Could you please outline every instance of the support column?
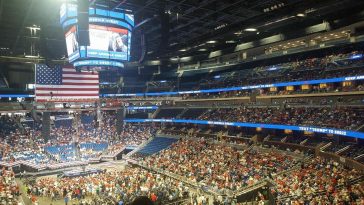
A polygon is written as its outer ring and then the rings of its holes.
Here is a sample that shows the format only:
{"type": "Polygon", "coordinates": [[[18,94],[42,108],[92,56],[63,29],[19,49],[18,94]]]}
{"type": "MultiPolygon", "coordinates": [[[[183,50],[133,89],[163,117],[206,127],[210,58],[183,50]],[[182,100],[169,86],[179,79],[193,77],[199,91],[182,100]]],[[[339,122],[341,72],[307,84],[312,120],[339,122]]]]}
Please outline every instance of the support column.
{"type": "Polygon", "coordinates": [[[123,130],[124,124],[124,119],[126,114],[125,111],[125,107],[121,107],[123,108],[117,110],[116,115],[116,126],[117,134],[120,135],[120,134],[123,130]]]}
{"type": "Polygon", "coordinates": [[[50,126],[51,122],[50,124],[50,112],[43,112],[42,123],[42,136],[46,142],[49,140],[50,136],[50,128],[51,130],[50,126]]]}

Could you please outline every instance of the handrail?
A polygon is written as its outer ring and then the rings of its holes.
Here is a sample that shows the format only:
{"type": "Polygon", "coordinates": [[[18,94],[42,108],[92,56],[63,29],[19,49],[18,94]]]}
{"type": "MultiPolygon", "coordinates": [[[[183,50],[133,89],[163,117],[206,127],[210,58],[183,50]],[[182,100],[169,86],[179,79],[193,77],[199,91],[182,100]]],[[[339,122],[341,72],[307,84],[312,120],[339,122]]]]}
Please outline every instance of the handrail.
{"type": "Polygon", "coordinates": [[[357,127],[356,131],[360,131],[360,130],[364,129],[364,124],[362,125],[358,128],[357,127]]]}
{"type": "Polygon", "coordinates": [[[258,189],[267,185],[268,184],[266,180],[267,179],[264,179],[252,185],[246,187],[242,187],[244,188],[240,190],[235,192],[236,197],[237,196],[248,193],[248,192],[258,189]]]}

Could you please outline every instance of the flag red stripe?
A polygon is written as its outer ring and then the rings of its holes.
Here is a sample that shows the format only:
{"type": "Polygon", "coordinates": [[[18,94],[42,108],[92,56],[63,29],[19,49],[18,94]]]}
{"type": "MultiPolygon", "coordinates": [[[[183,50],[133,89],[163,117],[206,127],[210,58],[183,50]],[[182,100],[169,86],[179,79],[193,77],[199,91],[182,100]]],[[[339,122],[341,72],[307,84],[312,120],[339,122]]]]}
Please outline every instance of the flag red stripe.
{"type": "Polygon", "coordinates": [[[52,97],[50,96],[57,97],[63,97],[68,96],[66,97],[73,96],[76,98],[78,97],[76,96],[91,96],[89,97],[94,96],[99,96],[99,94],[98,93],[92,94],[81,94],[83,93],[79,94],[56,94],[56,93],[52,95],[48,94],[37,94],[37,96],[47,96],[52,97]]]}
{"type": "Polygon", "coordinates": [[[66,80],[98,80],[98,78],[90,78],[76,77],[64,77],[61,79],[66,80]]]}
{"type": "Polygon", "coordinates": [[[89,72],[91,73],[85,72],[87,73],[81,72],[73,72],[66,71],[62,72],[63,76],[65,74],[69,74],[84,75],[93,75],[97,76],[99,74],[97,73],[93,73],[89,72]]]}
{"type": "Polygon", "coordinates": [[[94,102],[98,100],[99,99],[94,99],[95,98],[91,99],[83,99],[79,100],[75,99],[61,99],[63,100],[55,99],[39,99],[35,101],[40,102],[94,102]]]}
{"type": "Polygon", "coordinates": [[[99,91],[99,89],[95,88],[36,88],[36,90],[43,90],[58,91],[99,91]]]}
{"type": "Polygon", "coordinates": [[[99,83],[78,83],[64,82],[63,85],[82,85],[80,86],[84,85],[88,85],[91,86],[95,85],[99,85],[99,83]]]}

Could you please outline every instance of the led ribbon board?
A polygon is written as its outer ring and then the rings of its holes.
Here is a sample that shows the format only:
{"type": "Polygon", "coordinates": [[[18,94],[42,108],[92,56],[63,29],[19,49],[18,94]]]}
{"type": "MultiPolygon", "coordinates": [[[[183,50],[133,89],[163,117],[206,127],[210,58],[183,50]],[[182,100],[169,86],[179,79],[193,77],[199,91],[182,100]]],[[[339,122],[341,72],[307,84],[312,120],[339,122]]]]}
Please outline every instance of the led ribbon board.
{"type": "Polygon", "coordinates": [[[158,106],[130,106],[126,108],[129,110],[154,110],[158,109],[158,106]]]}
{"type": "Polygon", "coordinates": [[[335,129],[327,128],[323,128],[307,126],[282,125],[278,124],[262,124],[258,123],[238,122],[231,122],[217,121],[195,120],[173,119],[125,119],[124,122],[135,123],[157,122],[176,123],[201,124],[204,125],[218,125],[227,126],[242,127],[246,127],[257,128],[257,127],[269,129],[273,129],[286,130],[286,129],[298,131],[305,131],[319,133],[331,134],[344,136],[356,138],[364,139],[364,133],[355,131],[335,129]]]}
{"type": "Polygon", "coordinates": [[[34,95],[24,94],[0,94],[0,98],[32,98],[36,97],[34,95]]]}

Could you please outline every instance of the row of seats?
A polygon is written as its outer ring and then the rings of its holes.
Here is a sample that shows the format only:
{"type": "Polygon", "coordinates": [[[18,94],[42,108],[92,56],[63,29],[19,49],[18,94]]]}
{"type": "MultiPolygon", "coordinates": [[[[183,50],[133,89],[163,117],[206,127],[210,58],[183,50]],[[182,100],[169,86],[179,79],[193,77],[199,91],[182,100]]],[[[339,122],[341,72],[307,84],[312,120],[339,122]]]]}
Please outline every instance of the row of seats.
{"type": "Polygon", "coordinates": [[[168,138],[159,136],[154,138],[146,145],[137,152],[137,154],[146,155],[150,155],[158,152],[162,150],[167,148],[177,141],[179,139],[172,138],[168,138]]]}
{"type": "MultiPolygon", "coordinates": [[[[359,75],[364,62],[363,60],[362,51],[354,51],[350,50],[337,54],[332,54],[319,58],[292,59],[288,59],[284,62],[277,64],[266,64],[262,65],[256,64],[255,67],[244,68],[244,66],[240,66],[239,69],[234,69],[233,71],[215,72],[202,75],[190,76],[183,76],[178,79],[169,77],[166,81],[156,81],[155,79],[145,82],[141,80],[137,81],[143,83],[138,84],[142,89],[136,89],[135,81],[125,82],[125,87],[120,87],[113,85],[109,86],[107,85],[109,91],[115,87],[115,91],[117,90],[125,93],[146,92],[147,88],[145,84],[149,85],[149,92],[157,92],[170,91],[174,86],[178,84],[177,89],[173,90],[193,90],[217,88],[248,85],[264,84],[278,82],[294,81],[325,78],[341,76],[359,75]],[[359,56],[353,59],[352,56],[359,56]],[[169,86],[162,86],[164,85],[171,85],[169,86]]],[[[157,77],[162,78],[162,76],[157,77]]]]}
{"type": "Polygon", "coordinates": [[[17,117],[11,117],[3,115],[3,116],[0,117],[0,133],[7,134],[9,134],[11,132],[15,132],[19,127],[17,123],[17,117]]]}
{"type": "Polygon", "coordinates": [[[56,128],[60,128],[62,127],[67,128],[71,128],[72,126],[73,120],[71,119],[56,119],[55,121],[54,119],[54,124],[56,128]]]}

